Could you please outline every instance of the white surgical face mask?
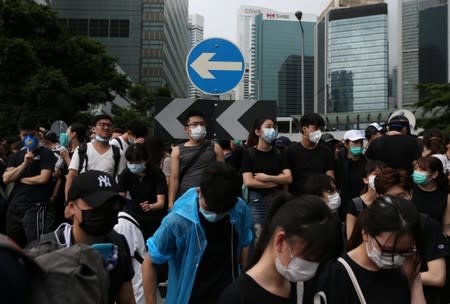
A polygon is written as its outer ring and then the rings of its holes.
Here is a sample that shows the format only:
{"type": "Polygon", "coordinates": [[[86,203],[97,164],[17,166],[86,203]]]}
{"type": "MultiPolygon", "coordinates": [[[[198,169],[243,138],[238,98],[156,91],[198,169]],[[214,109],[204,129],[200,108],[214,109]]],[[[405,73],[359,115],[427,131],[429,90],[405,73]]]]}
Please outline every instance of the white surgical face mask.
{"type": "MultiPolygon", "coordinates": [[[[276,257],[275,264],[277,271],[286,279],[291,282],[306,281],[310,279],[315,275],[318,268],[319,264],[318,262],[313,262],[304,260],[300,258],[292,256],[292,253],[290,253],[291,259],[288,265],[284,266],[281,262],[278,256],[276,257]]],[[[290,247],[289,250],[291,252],[290,247]]]]}
{"type": "Polygon", "coordinates": [[[368,179],[368,185],[372,190],[376,191],[375,186],[375,181],[376,175],[370,175],[368,179]]]}
{"type": "Polygon", "coordinates": [[[333,211],[337,210],[340,206],[341,202],[341,198],[338,192],[334,193],[336,194],[328,195],[328,201],[329,199],[328,206],[332,212],[333,211]]]}
{"type": "Polygon", "coordinates": [[[199,140],[204,138],[205,137],[207,132],[206,133],[206,128],[203,126],[199,125],[193,128],[190,128],[190,133],[191,137],[195,140],[199,140]]]}
{"type": "Polygon", "coordinates": [[[388,256],[382,255],[382,252],[377,249],[374,245],[372,239],[370,239],[372,249],[370,251],[368,246],[368,242],[365,242],[366,251],[368,255],[369,258],[381,269],[388,269],[399,268],[403,263],[405,259],[406,258],[398,254],[396,254],[388,256]]]}
{"type": "Polygon", "coordinates": [[[212,223],[217,222],[224,218],[227,214],[228,213],[223,213],[219,214],[212,212],[211,212],[200,207],[199,210],[200,212],[206,220],[212,223]]]}
{"type": "Polygon", "coordinates": [[[262,128],[263,133],[261,137],[268,143],[272,143],[276,138],[278,134],[277,135],[277,131],[273,128],[262,128]]]}
{"type": "Polygon", "coordinates": [[[105,138],[99,135],[95,135],[95,140],[102,143],[109,143],[110,138],[105,138]]]}
{"type": "Polygon", "coordinates": [[[310,132],[309,136],[309,140],[314,143],[316,144],[319,143],[320,139],[321,139],[322,133],[320,130],[317,130],[313,132],[310,132]]]}

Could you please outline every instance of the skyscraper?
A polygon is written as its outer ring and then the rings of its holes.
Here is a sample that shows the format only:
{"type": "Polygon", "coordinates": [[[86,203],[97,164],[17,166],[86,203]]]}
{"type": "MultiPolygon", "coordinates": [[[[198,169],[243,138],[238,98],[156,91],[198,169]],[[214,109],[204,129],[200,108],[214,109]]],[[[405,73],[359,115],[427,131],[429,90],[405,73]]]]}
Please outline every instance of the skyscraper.
{"type": "Polygon", "coordinates": [[[315,97],[315,112],[324,113],[381,110],[388,110],[388,32],[387,5],[379,1],[343,1],[332,1],[322,14],[316,28],[316,53],[315,80],[316,86],[315,97]],[[379,4],[368,4],[375,2],[379,4]]]}
{"type": "MultiPolygon", "coordinates": [[[[293,13],[267,13],[255,16],[254,43],[254,60],[250,62],[252,79],[255,83],[254,88],[256,100],[274,100],[278,102],[278,116],[287,116],[301,113],[301,67],[300,63],[301,45],[301,34],[299,22],[293,13]]],[[[316,16],[304,15],[302,19],[305,35],[305,113],[313,112],[313,87],[314,83],[313,72],[314,60],[313,41],[316,16]]]]}
{"type": "Polygon", "coordinates": [[[401,107],[414,104],[422,97],[422,92],[416,89],[416,85],[420,83],[445,83],[449,81],[449,50],[448,43],[449,39],[448,4],[447,0],[400,0],[399,14],[401,22],[399,24],[399,33],[401,43],[399,49],[399,69],[398,106],[401,107]]]}
{"type": "MultiPolygon", "coordinates": [[[[193,15],[189,15],[189,29],[191,38],[190,49],[196,45],[203,40],[204,34],[204,18],[202,15],[196,14],[191,14],[193,15]]],[[[201,97],[202,93],[202,92],[195,88],[195,86],[191,83],[189,83],[189,98],[197,98],[201,97]]]]}
{"type": "Polygon", "coordinates": [[[188,20],[188,0],[80,0],[76,1],[64,0],[52,0],[50,5],[57,12],[60,23],[68,28],[72,34],[88,36],[104,44],[109,54],[117,59],[120,66],[134,82],[141,82],[152,88],[157,88],[168,85],[176,97],[186,97],[188,89],[187,77],[185,71],[185,60],[189,49],[188,20]]]}

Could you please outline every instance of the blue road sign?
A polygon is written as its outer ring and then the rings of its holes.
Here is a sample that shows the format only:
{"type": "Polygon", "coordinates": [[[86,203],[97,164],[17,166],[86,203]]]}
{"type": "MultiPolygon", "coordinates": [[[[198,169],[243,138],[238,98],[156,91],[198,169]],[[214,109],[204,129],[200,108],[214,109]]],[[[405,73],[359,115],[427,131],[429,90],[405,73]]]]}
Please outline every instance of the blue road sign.
{"type": "Polygon", "coordinates": [[[243,56],[238,47],[231,42],[227,40],[219,38],[211,38],[202,41],[190,50],[186,62],[186,70],[189,78],[196,88],[207,94],[215,95],[227,93],[233,89],[241,80],[243,76],[245,67],[243,56]]]}

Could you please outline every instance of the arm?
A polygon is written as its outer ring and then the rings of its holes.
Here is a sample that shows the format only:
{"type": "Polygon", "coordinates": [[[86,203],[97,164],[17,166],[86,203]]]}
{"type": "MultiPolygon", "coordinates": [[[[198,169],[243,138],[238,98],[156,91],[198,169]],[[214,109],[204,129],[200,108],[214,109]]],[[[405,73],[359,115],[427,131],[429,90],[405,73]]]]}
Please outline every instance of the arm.
{"type": "Polygon", "coordinates": [[[447,206],[443,216],[443,232],[445,235],[450,236],[450,193],[447,198],[447,206]]]}
{"type": "Polygon", "coordinates": [[[246,269],[247,265],[248,258],[249,252],[249,246],[245,247],[241,250],[241,252],[239,262],[240,266],[241,264],[241,269],[246,269]]]}
{"type": "Polygon", "coordinates": [[[411,299],[411,304],[426,304],[426,302],[423,290],[423,285],[419,275],[410,285],[411,299]]]}
{"type": "Polygon", "coordinates": [[[24,177],[20,179],[20,182],[24,184],[32,185],[36,185],[45,184],[49,181],[52,175],[52,170],[46,169],[42,169],[39,175],[30,177],[24,177]]]}
{"type": "Polygon", "coordinates": [[[444,287],[446,279],[446,267],[445,260],[443,257],[430,261],[427,262],[428,270],[427,272],[421,272],[420,274],[421,280],[422,278],[423,285],[430,286],[440,287],[444,287]]]}
{"type": "Polygon", "coordinates": [[[347,213],[346,218],[346,234],[347,240],[349,240],[351,236],[354,226],[354,225],[356,221],[356,217],[353,215],[349,213],[347,213]]]}
{"type": "Polygon", "coordinates": [[[142,265],[142,275],[144,294],[146,304],[156,304],[156,289],[157,275],[156,268],[153,264],[149,255],[147,254],[144,258],[142,265]]]}
{"type": "Polygon", "coordinates": [[[68,198],[68,193],[73,181],[73,178],[78,175],[78,171],[73,169],[69,169],[69,171],[66,178],[65,191],[65,198],[66,202],[68,198]]]}
{"type": "Polygon", "coordinates": [[[116,303],[119,304],[136,304],[135,300],[132,286],[131,281],[127,281],[123,283],[122,283],[116,299],[116,303]]]}
{"type": "Polygon", "coordinates": [[[65,149],[61,151],[60,154],[67,166],[71,165],[70,164],[71,159],[70,158],[68,150],[65,149]]]}
{"type": "Polygon", "coordinates": [[[266,182],[270,182],[278,184],[288,184],[292,183],[292,175],[290,169],[285,169],[278,175],[269,175],[262,173],[256,173],[254,177],[257,181],[266,182]]]}
{"type": "Polygon", "coordinates": [[[278,186],[279,185],[273,182],[263,182],[258,180],[254,177],[252,172],[244,172],[243,175],[243,180],[245,185],[250,188],[258,188],[263,189],[274,188],[278,186]]]}
{"type": "Polygon", "coordinates": [[[150,203],[147,201],[141,203],[141,208],[142,208],[144,212],[155,211],[159,210],[164,208],[165,202],[165,195],[157,195],[157,201],[154,203],[150,203]]]}
{"type": "Polygon", "coordinates": [[[170,168],[171,166],[170,172],[171,172],[170,176],[169,189],[168,206],[169,210],[173,208],[174,202],[175,201],[178,190],[179,184],[179,174],[180,166],[179,153],[179,149],[178,147],[174,147],[171,154],[171,161],[170,168]]]}
{"type": "Polygon", "coordinates": [[[3,175],[3,180],[5,184],[9,184],[9,183],[18,181],[20,178],[23,172],[32,162],[34,158],[34,154],[31,152],[27,152],[24,157],[24,159],[22,163],[18,166],[17,167],[11,166],[7,168],[3,175]]]}
{"type": "Polygon", "coordinates": [[[223,162],[224,160],[224,154],[222,149],[219,144],[214,144],[214,148],[216,156],[216,161],[218,161],[223,162]]]}

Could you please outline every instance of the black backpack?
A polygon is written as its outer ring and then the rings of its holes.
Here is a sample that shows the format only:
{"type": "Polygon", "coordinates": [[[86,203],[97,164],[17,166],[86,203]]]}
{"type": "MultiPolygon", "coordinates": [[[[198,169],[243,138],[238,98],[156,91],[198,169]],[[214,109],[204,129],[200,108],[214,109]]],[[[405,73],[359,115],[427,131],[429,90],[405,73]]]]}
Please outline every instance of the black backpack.
{"type": "MultiPolygon", "coordinates": [[[[88,166],[87,147],[87,143],[81,143],[78,148],[79,162],[78,173],[80,173],[83,168],[84,162],[85,164],[85,171],[88,171],[88,166]]],[[[118,172],[118,168],[121,156],[120,153],[120,148],[117,147],[113,145],[111,145],[111,146],[113,150],[114,166],[114,176],[116,176],[118,172]]]]}

